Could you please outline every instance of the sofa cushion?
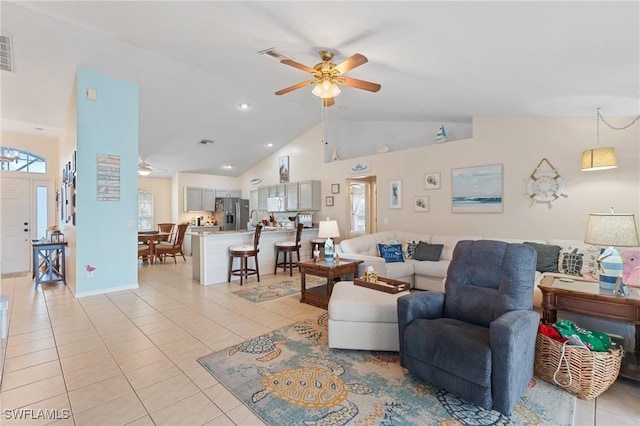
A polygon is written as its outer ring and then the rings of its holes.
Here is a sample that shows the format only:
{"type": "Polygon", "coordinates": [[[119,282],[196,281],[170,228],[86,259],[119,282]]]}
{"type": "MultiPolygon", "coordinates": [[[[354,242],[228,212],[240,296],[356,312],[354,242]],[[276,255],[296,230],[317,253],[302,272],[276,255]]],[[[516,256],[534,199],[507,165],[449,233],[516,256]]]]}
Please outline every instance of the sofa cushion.
{"type": "Polygon", "coordinates": [[[468,235],[433,235],[429,242],[433,244],[443,244],[444,246],[441,257],[441,259],[450,260],[452,259],[454,249],[458,242],[464,240],[477,240],[484,239],[480,236],[468,235]]]}
{"type": "Polygon", "coordinates": [[[359,254],[373,256],[379,256],[377,243],[383,242],[391,240],[395,238],[395,232],[380,232],[373,234],[368,234],[345,240],[340,242],[341,250],[345,253],[359,254]]]}
{"type": "Polygon", "coordinates": [[[524,244],[533,247],[537,253],[536,270],[540,272],[559,272],[558,267],[558,260],[561,247],[556,245],[542,244],[531,242],[524,242],[524,244]]]}
{"type": "Polygon", "coordinates": [[[436,262],[440,260],[443,248],[443,244],[430,244],[424,241],[420,241],[417,246],[413,259],[421,261],[431,261],[436,262]]]}
{"type": "Polygon", "coordinates": [[[385,263],[385,267],[386,271],[384,276],[387,278],[396,279],[400,279],[405,277],[414,275],[415,271],[414,266],[417,262],[411,259],[408,259],[404,262],[385,263]]]}
{"type": "Polygon", "coordinates": [[[380,255],[380,257],[384,258],[386,263],[399,262],[404,262],[404,258],[402,250],[402,244],[387,244],[379,243],[378,248],[380,255]]]}
{"type": "Polygon", "coordinates": [[[414,263],[414,270],[416,275],[430,276],[431,277],[446,278],[447,272],[450,262],[449,260],[441,260],[437,262],[423,262],[419,261],[414,263]]]}

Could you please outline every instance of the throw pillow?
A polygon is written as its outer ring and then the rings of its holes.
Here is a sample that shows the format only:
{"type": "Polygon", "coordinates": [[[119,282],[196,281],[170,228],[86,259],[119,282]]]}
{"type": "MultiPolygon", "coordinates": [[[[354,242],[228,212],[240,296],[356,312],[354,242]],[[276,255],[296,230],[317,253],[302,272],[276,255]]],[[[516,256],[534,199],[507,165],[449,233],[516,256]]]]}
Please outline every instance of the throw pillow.
{"type": "Polygon", "coordinates": [[[586,245],[568,246],[562,247],[559,258],[559,272],[567,274],[585,277],[590,277],[597,280],[599,275],[598,262],[598,258],[600,254],[601,248],[597,246],[590,245],[586,245]],[[581,257],[581,266],[578,271],[577,264],[580,261],[575,257],[581,257]]]}
{"type": "Polygon", "coordinates": [[[391,240],[383,241],[379,243],[378,244],[378,254],[381,258],[382,256],[382,255],[379,249],[379,247],[381,244],[387,246],[395,244],[402,244],[402,242],[398,240],[394,239],[391,240]]]}
{"type": "Polygon", "coordinates": [[[402,251],[402,244],[387,244],[379,243],[378,247],[381,257],[385,259],[385,263],[400,262],[404,262],[404,259],[402,251]]]}
{"type": "Polygon", "coordinates": [[[405,240],[402,245],[403,247],[403,253],[406,259],[407,258],[414,258],[415,253],[417,246],[418,242],[405,240]]]}
{"type": "Polygon", "coordinates": [[[417,245],[416,250],[414,255],[414,259],[422,261],[439,261],[440,259],[443,247],[443,244],[431,244],[421,241],[417,245]]]}
{"type": "Polygon", "coordinates": [[[529,245],[535,249],[537,256],[536,270],[540,272],[559,272],[558,265],[560,251],[561,247],[553,245],[542,244],[531,242],[524,242],[524,244],[529,245]]]}

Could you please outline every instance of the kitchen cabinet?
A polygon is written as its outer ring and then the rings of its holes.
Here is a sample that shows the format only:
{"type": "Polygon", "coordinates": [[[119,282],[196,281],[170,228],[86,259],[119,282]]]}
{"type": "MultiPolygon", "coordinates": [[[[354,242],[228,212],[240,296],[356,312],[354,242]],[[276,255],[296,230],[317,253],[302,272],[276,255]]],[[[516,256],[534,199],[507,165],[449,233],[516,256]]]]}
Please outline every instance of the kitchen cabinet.
{"type": "Polygon", "coordinates": [[[296,211],[299,209],[299,205],[298,188],[299,186],[297,182],[292,183],[287,183],[286,186],[287,199],[286,200],[286,210],[291,211],[296,211]]]}
{"type": "Polygon", "coordinates": [[[216,189],[210,188],[189,187],[185,187],[184,192],[184,211],[215,211],[215,207],[216,189]]]}
{"type": "Polygon", "coordinates": [[[299,210],[305,210],[316,211],[321,210],[321,182],[316,180],[311,181],[298,182],[298,206],[299,210]]]}
{"type": "Polygon", "coordinates": [[[258,204],[257,210],[267,211],[267,200],[269,197],[269,187],[265,186],[263,187],[258,187],[258,204]]]}
{"type": "Polygon", "coordinates": [[[228,189],[216,189],[216,193],[215,197],[218,198],[242,198],[242,190],[228,189]]]}
{"type": "Polygon", "coordinates": [[[269,188],[269,193],[268,197],[283,197],[287,195],[286,186],[286,184],[282,183],[284,184],[271,185],[267,188],[269,188]]]}
{"type": "Polygon", "coordinates": [[[202,211],[202,188],[190,187],[184,187],[184,211],[202,211]]]}
{"type": "Polygon", "coordinates": [[[202,188],[202,209],[200,210],[207,211],[215,211],[215,205],[216,191],[218,190],[207,188],[202,188]]]}

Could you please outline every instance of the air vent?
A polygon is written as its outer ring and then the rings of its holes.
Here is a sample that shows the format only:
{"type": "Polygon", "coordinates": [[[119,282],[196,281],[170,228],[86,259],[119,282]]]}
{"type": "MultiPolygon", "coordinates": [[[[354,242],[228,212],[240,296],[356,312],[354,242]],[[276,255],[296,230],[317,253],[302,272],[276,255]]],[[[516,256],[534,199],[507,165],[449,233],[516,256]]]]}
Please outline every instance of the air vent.
{"type": "Polygon", "coordinates": [[[10,37],[2,35],[0,35],[0,70],[4,70],[6,71],[13,72],[12,42],[10,37]]]}
{"type": "Polygon", "coordinates": [[[203,139],[198,143],[202,145],[214,144],[214,141],[213,140],[203,139]]]}
{"type": "Polygon", "coordinates": [[[267,49],[257,52],[260,54],[268,56],[278,61],[281,61],[287,59],[292,59],[291,57],[279,51],[274,48],[269,48],[271,49],[267,49]]]}

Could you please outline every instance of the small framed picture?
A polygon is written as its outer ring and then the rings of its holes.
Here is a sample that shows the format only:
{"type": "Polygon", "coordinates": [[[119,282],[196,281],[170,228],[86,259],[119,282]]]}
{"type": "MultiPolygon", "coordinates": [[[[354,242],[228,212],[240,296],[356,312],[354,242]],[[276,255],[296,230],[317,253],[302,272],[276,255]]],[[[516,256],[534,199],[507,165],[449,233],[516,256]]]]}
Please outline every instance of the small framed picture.
{"type": "Polygon", "coordinates": [[[279,169],[278,167],[279,179],[279,183],[288,183],[289,181],[289,156],[287,155],[288,156],[283,156],[279,157],[278,161],[279,169]]]}
{"type": "Polygon", "coordinates": [[[334,197],[332,196],[326,196],[326,206],[333,206],[334,204],[334,197]]]}
{"type": "Polygon", "coordinates": [[[441,176],[439,172],[428,172],[430,173],[425,173],[424,178],[424,189],[428,190],[435,189],[440,189],[441,185],[441,176]]]}
{"type": "Polygon", "coordinates": [[[414,196],[413,199],[413,211],[416,212],[428,212],[429,210],[429,196],[414,196]]]}
{"type": "Polygon", "coordinates": [[[389,183],[389,209],[402,209],[402,187],[401,180],[391,180],[389,183]]]}
{"type": "Polygon", "coordinates": [[[339,194],[340,192],[340,184],[332,184],[331,187],[331,193],[334,194],[339,194]]]}

